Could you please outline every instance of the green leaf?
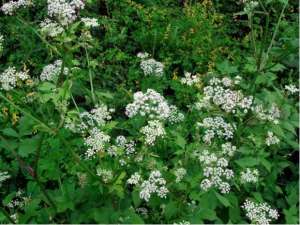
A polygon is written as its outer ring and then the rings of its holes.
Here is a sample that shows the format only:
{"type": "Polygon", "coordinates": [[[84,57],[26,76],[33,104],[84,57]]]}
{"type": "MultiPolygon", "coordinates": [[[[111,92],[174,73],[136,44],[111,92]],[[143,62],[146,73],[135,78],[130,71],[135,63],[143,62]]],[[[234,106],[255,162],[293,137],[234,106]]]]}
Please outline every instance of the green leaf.
{"type": "Polygon", "coordinates": [[[141,203],[141,199],[139,195],[139,192],[136,190],[135,189],[132,193],[132,199],[135,207],[138,207],[141,203]]]}
{"type": "Polygon", "coordinates": [[[226,207],[231,207],[231,205],[227,198],[223,196],[216,192],[215,193],[215,194],[218,200],[226,207]]]}
{"type": "Polygon", "coordinates": [[[238,66],[233,66],[228,62],[230,61],[226,60],[221,63],[218,63],[216,66],[219,71],[223,74],[231,74],[236,73],[238,72],[237,67],[238,66]]]}
{"type": "Polygon", "coordinates": [[[18,152],[22,157],[26,157],[30,154],[36,151],[36,149],[38,146],[39,141],[39,137],[37,136],[36,136],[32,138],[28,138],[21,140],[21,141],[19,145],[18,152]]]}
{"type": "Polygon", "coordinates": [[[6,129],[2,130],[3,134],[10,137],[19,137],[19,135],[14,129],[10,128],[4,128],[6,129]]]}
{"type": "Polygon", "coordinates": [[[237,160],[235,160],[235,164],[236,163],[242,167],[244,168],[249,167],[251,167],[259,164],[259,159],[251,157],[245,157],[237,160]]]}

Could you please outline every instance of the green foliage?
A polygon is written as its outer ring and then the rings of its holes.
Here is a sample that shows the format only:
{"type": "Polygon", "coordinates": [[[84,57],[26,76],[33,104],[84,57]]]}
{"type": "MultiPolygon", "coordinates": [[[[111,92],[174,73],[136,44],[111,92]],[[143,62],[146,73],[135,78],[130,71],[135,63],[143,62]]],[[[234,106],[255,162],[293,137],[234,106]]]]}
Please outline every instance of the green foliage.
{"type": "Polygon", "coordinates": [[[155,223],[194,223],[239,224],[252,222],[241,207],[247,198],[259,203],[266,202],[280,213],[279,219],[270,222],[285,224],[299,224],[299,173],[298,169],[299,163],[299,89],[292,95],[286,88],[287,84],[298,86],[298,5],[291,1],[261,1],[255,9],[249,11],[235,1],[207,0],[203,1],[141,0],[87,0],[84,9],[76,10],[77,19],[65,27],[61,34],[51,37],[42,32],[40,24],[47,16],[47,0],[33,0],[34,5],[18,9],[12,16],[0,12],[0,157],[0,192],[1,200],[0,223],[116,223],[132,224],[155,223]],[[137,92],[145,93],[150,89],[155,90],[170,105],[174,105],[184,118],[175,123],[159,116],[159,121],[165,134],[158,137],[153,145],[147,144],[145,135],[141,131],[153,118],[139,114],[132,117],[125,114],[126,106],[135,100],[137,92]],[[223,145],[230,141],[237,149],[229,160],[228,168],[235,173],[230,182],[230,193],[223,193],[215,186],[205,191],[200,184],[205,178],[205,163],[198,158],[206,150],[219,156],[223,145]],[[240,82],[231,88],[240,94],[253,97],[253,104],[246,110],[227,111],[210,99],[210,103],[199,109],[196,104],[205,99],[205,89],[213,78],[221,79],[225,77],[234,82],[240,77],[240,82]],[[147,202],[142,196],[143,185],[132,185],[127,180],[135,173],[140,174],[143,181],[148,180],[152,171],[160,171],[168,192],[164,198],[153,192],[147,202]],[[206,128],[200,125],[206,117],[221,117],[231,125],[235,125],[232,139],[226,140],[216,136],[211,143],[204,140],[206,128]],[[13,90],[4,90],[2,73],[9,67],[15,67],[16,71],[27,71],[30,76],[25,82],[18,79],[13,90]],[[163,65],[163,76],[145,75],[141,64],[144,60],[136,56],[142,51],[163,65]],[[93,158],[87,159],[88,143],[87,139],[92,136],[92,127],[111,137],[108,142],[103,141],[105,136],[97,136],[94,141],[104,142],[96,151],[93,158]],[[54,79],[42,80],[40,76],[47,65],[53,64],[57,60],[61,60],[61,66],[54,79]],[[102,106],[112,118],[104,118],[103,124],[83,116],[102,106]],[[265,115],[274,105],[280,110],[280,116],[272,119],[261,118],[254,106],[263,106],[265,115]],[[252,183],[242,182],[241,174],[248,169],[259,171],[258,181],[252,183]],[[128,143],[134,142],[135,153],[128,153],[128,147],[118,146],[116,140],[119,135],[125,136],[128,143]],[[99,26],[87,28],[79,18],[96,18],[99,26]],[[187,71],[198,78],[197,82],[187,86],[183,81],[187,71]],[[270,131],[280,142],[268,145],[266,139],[270,131]],[[85,123],[86,127],[77,133],[74,128],[85,123]],[[180,168],[186,171],[178,180],[180,168]],[[2,172],[7,172],[10,178],[5,178],[2,172]]]}

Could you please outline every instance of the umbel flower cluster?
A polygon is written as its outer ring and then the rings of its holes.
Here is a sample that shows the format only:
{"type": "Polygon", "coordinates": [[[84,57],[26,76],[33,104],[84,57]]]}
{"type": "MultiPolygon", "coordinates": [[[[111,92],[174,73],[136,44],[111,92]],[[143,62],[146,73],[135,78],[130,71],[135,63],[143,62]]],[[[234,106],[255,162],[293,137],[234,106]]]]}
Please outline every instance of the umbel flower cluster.
{"type": "Polygon", "coordinates": [[[276,104],[274,103],[268,108],[266,109],[262,106],[264,105],[257,105],[253,107],[253,111],[257,114],[258,118],[264,121],[268,121],[274,123],[274,124],[278,124],[279,123],[280,113],[281,115],[280,110],[276,104]]]}
{"type": "Polygon", "coordinates": [[[17,10],[20,8],[25,7],[31,6],[32,4],[32,0],[20,0],[16,1],[10,1],[2,5],[1,10],[2,10],[4,14],[12,16],[15,12],[17,10]]]}
{"type": "Polygon", "coordinates": [[[40,29],[41,33],[47,36],[51,37],[55,37],[61,34],[65,31],[63,27],[58,23],[49,19],[50,18],[46,18],[45,20],[40,23],[40,29]]]}
{"type": "Polygon", "coordinates": [[[273,132],[269,131],[267,133],[267,137],[265,141],[267,146],[272,146],[270,145],[278,144],[280,141],[277,136],[275,136],[273,132]]]}
{"type": "Polygon", "coordinates": [[[176,106],[169,105],[165,98],[153,89],[147,89],[146,93],[141,92],[141,91],[134,93],[133,97],[134,99],[133,103],[131,103],[126,106],[126,110],[125,113],[129,118],[133,117],[137,115],[143,116],[147,116],[151,119],[155,119],[168,120],[171,122],[177,122],[182,121],[184,117],[183,114],[179,113],[176,106]]]}
{"type": "Polygon", "coordinates": [[[88,28],[93,27],[98,27],[99,25],[98,20],[94,18],[90,18],[84,17],[86,18],[81,18],[81,22],[83,22],[84,26],[88,28]]]}
{"type": "Polygon", "coordinates": [[[162,77],[164,73],[164,65],[160,62],[159,62],[152,58],[149,58],[149,54],[147,53],[138,53],[137,57],[138,56],[142,60],[140,64],[140,66],[146,76],[152,75],[158,77],[162,77]]]}
{"type": "Polygon", "coordinates": [[[13,89],[19,85],[19,86],[23,84],[23,82],[29,79],[30,79],[30,77],[28,73],[28,71],[17,71],[15,67],[8,67],[7,69],[0,74],[0,77],[1,89],[8,91],[13,89]]]}
{"type": "Polygon", "coordinates": [[[77,11],[84,8],[85,5],[83,1],[79,0],[65,1],[67,0],[48,0],[48,17],[56,19],[61,25],[66,26],[74,22],[77,18],[77,11]]]}
{"type": "Polygon", "coordinates": [[[241,172],[241,176],[240,177],[241,183],[256,183],[258,182],[259,172],[257,169],[246,168],[246,170],[241,172]]]}
{"type": "Polygon", "coordinates": [[[93,158],[98,151],[103,152],[107,148],[110,141],[110,136],[100,129],[106,124],[107,121],[111,119],[111,114],[114,110],[109,108],[103,104],[93,109],[89,112],[83,112],[79,114],[79,121],[76,119],[67,118],[66,120],[65,127],[75,133],[80,133],[87,136],[84,137],[84,143],[88,148],[85,154],[87,159],[93,158]]]}
{"type": "Polygon", "coordinates": [[[200,127],[206,128],[205,129],[205,134],[203,137],[203,141],[206,143],[211,144],[212,140],[216,137],[220,138],[224,138],[226,140],[232,139],[234,134],[235,126],[225,122],[223,118],[219,116],[215,117],[208,117],[203,119],[202,123],[200,123],[196,124],[200,127]]]}
{"type": "Polygon", "coordinates": [[[253,96],[244,96],[240,90],[233,90],[236,84],[239,80],[237,79],[233,80],[227,77],[220,79],[215,77],[209,80],[209,85],[204,88],[204,95],[202,99],[196,104],[199,106],[198,109],[210,107],[211,102],[212,103],[218,106],[226,112],[236,113],[237,111],[241,111],[245,113],[250,110],[253,103],[253,96]]]}
{"type": "Polygon", "coordinates": [[[230,169],[228,169],[228,165],[229,163],[227,159],[223,156],[216,156],[218,155],[205,150],[202,152],[196,152],[195,154],[197,155],[200,162],[203,167],[203,174],[205,178],[206,179],[203,179],[200,185],[201,189],[205,191],[209,189],[214,187],[219,189],[221,193],[226,194],[224,193],[229,193],[230,189],[230,185],[228,182],[230,179],[234,177],[234,172],[230,169]]]}
{"type": "Polygon", "coordinates": [[[61,60],[57,60],[52,64],[50,64],[44,67],[40,76],[40,80],[43,81],[53,81],[57,80],[58,76],[62,73],[62,74],[66,75],[69,73],[69,69],[64,67],[63,69],[62,66],[63,64],[61,60]]]}
{"type": "Polygon", "coordinates": [[[147,125],[141,129],[141,133],[145,135],[145,143],[148,145],[154,145],[155,142],[158,137],[163,137],[166,133],[164,129],[163,125],[160,121],[156,120],[151,120],[153,121],[148,121],[148,125],[147,125]]]}
{"type": "Polygon", "coordinates": [[[272,209],[267,203],[256,203],[249,200],[246,200],[243,205],[242,207],[246,212],[246,216],[250,219],[252,223],[259,224],[269,224],[274,220],[278,219],[279,215],[276,209],[272,209]]]}
{"type": "Polygon", "coordinates": [[[146,201],[147,203],[150,199],[152,194],[156,193],[160,198],[166,198],[167,194],[169,191],[166,187],[166,181],[162,176],[160,171],[156,170],[151,172],[149,177],[148,180],[143,180],[140,174],[136,172],[130,177],[127,181],[128,184],[135,185],[139,186],[140,190],[140,198],[146,201]]]}
{"type": "Polygon", "coordinates": [[[188,72],[184,72],[184,76],[186,77],[180,79],[181,83],[186,85],[191,86],[195,84],[200,82],[200,78],[196,75],[192,75],[192,73],[188,72]]]}

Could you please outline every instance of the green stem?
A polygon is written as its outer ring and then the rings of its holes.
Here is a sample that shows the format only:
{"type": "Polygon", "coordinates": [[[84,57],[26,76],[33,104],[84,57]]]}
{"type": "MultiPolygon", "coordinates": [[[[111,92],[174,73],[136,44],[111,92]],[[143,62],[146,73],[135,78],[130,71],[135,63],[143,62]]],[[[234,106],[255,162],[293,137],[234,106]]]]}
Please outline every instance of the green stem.
{"type": "Polygon", "coordinates": [[[252,46],[254,50],[254,57],[257,58],[257,52],[255,39],[254,32],[253,20],[253,16],[252,12],[249,16],[249,24],[251,32],[250,37],[252,46]]]}
{"type": "Polygon", "coordinates": [[[284,12],[288,4],[288,1],[283,7],[278,20],[276,25],[275,30],[272,37],[271,41],[264,58],[263,59],[261,65],[260,70],[264,70],[262,69],[264,68],[267,61],[269,57],[269,54],[273,46],[275,39],[276,36],[278,32],[279,26],[281,22],[284,12]]]}
{"type": "Polygon", "coordinates": [[[65,146],[67,150],[71,154],[74,159],[82,169],[83,169],[89,174],[93,177],[98,179],[98,175],[97,177],[84,163],[83,164],[79,156],[74,152],[70,149],[69,145],[64,139],[60,138],[61,141],[65,146]]]}
{"type": "Polygon", "coordinates": [[[95,105],[95,103],[96,101],[94,91],[93,83],[92,72],[90,66],[90,62],[88,52],[86,47],[84,47],[86,55],[86,58],[88,66],[89,77],[90,83],[90,92],[91,90],[92,100],[95,105]]]}
{"type": "Polygon", "coordinates": [[[62,57],[62,54],[53,46],[43,37],[42,37],[37,30],[36,32],[36,28],[35,30],[31,25],[21,18],[17,16],[16,15],[16,19],[24,25],[31,29],[33,32],[35,34],[40,38],[45,45],[50,47],[53,51],[61,57],[62,57]]]}
{"type": "Polygon", "coordinates": [[[48,131],[46,132],[52,133],[50,134],[55,134],[55,131],[50,128],[50,127],[40,120],[38,119],[30,113],[21,108],[15,104],[1,93],[0,94],[0,98],[1,98],[25,115],[26,115],[36,122],[38,123],[48,131]]]}
{"type": "Polygon", "coordinates": [[[4,215],[7,219],[9,221],[11,222],[9,223],[15,224],[15,222],[10,216],[6,210],[2,207],[0,207],[0,209],[4,215]]]}
{"type": "MultiPolygon", "coordinates": [[[[47,192],[38,178],[38,176],[37,171],[36,171],[26,164],[19,156],[15,150],[10,147],[10,146],[6,141],[3,136],[0,135],[0,140],[1,138],[2,142],[6,147],[8,149],[12,152],[14,156],[17,160],[18,161],[21,168],[28,172],[28,173],[36,182],[40,188],[45,197],[48,201],[51,206],[55,209],[56,209],[56,204],[55,206],[54,202],[48,194],[47,192]]],[[[39,154],[42,143],[44,136],[42,136],[40,140],[39,145],[37,149],[37,153],[39,154]]],[[[36,165],[38,162],[37,160],[36,165]]],[[[37,167],[37,165],[34,166],[37,167]]]]}

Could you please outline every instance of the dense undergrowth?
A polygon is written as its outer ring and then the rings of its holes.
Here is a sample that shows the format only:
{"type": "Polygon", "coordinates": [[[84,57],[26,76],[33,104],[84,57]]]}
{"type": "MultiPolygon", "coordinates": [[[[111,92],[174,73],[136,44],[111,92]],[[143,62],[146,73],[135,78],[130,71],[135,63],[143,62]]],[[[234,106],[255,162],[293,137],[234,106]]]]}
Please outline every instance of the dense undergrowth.
{"type": "Polygon", "coordinates": [[[276,0],[257,1],[169,0],[31,0],[5,1],[1,3],[0,25],[0,169],[1,223],[172,223],[182,224],[197,223],[259,223],[299,224],[299,202],[298,181],[299,177],[298,136],[299,123],[298,54],[298,1],[276,0]]]}

